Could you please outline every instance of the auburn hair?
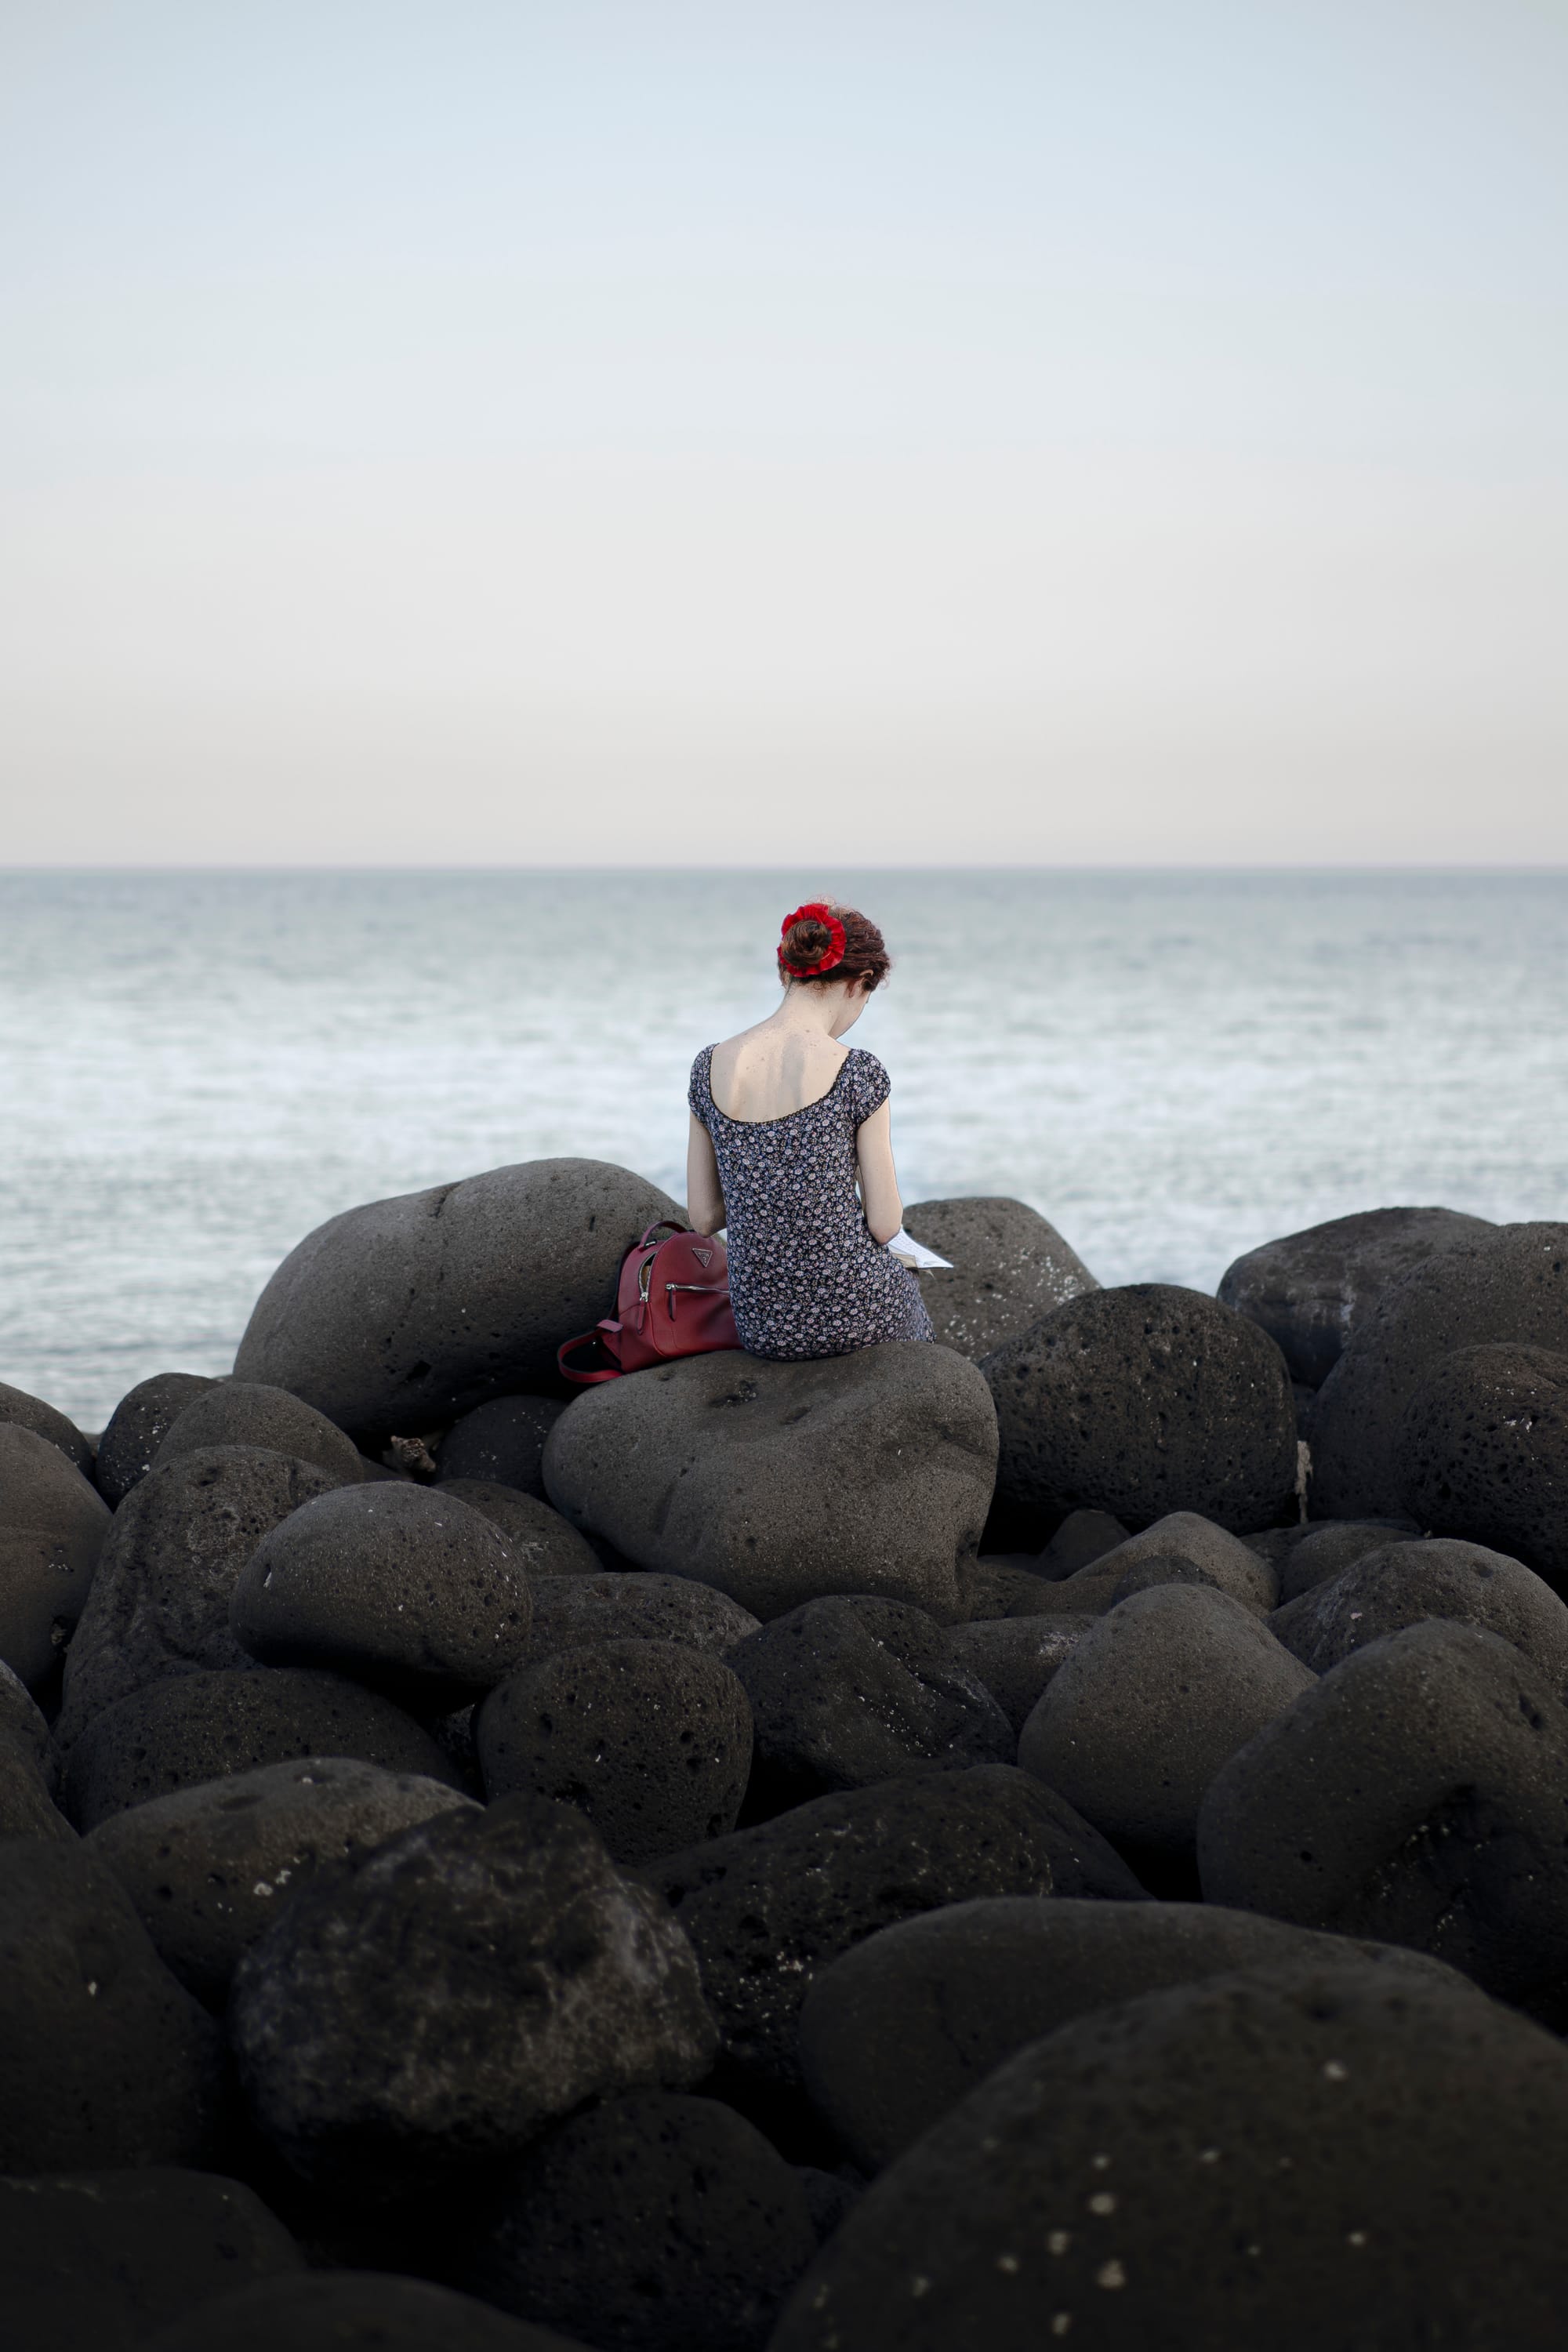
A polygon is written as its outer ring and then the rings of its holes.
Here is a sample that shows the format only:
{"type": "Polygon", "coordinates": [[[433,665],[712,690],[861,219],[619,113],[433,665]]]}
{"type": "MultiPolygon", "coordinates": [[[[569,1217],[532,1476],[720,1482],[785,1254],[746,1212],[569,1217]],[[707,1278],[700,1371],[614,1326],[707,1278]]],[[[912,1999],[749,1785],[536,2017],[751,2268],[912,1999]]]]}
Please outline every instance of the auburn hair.
{"type": "Polygon", "coordinates": [[[834,938],[826,923],[818,917],[804,914],[782,934],[777,951],[780,977],[786,984],[830,984],[858,980],[868,993],[886,979],[892,964],[880,929],[860,911],[830,901],[830,912],[844,931],[844,954],[826,971],[811,971],[831,949],[834,938]]]}

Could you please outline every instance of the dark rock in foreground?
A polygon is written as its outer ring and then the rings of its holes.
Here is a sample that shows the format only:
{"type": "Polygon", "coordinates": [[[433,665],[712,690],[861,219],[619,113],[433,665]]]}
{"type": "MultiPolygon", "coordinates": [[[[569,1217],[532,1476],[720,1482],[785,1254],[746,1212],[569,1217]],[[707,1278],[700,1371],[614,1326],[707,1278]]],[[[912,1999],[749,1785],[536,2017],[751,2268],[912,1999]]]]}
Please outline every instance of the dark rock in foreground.
{"type": "Polygon", "coordinates": [[[1396,1440],[1397,1472],[1405,1505],[1426,1526],[1523,1558],[1560,1591],[1568,1591],[1568,1354],[1538,1346],[1494,1344],[1457,1350],[1433,1361],[1410,1399],[1396,1440]]]}
{"type": "Polygon", "coordinates": [[[451,1478],[439,1481],[436,1494],[460,1501],[489,1519],[502,1534],[517,1565],[531,1581],[544,1577],[595,1575],[601,1570],[598,1557],[584,1537],[547,1502],[509,1486],[470,1478],[451,1478]]]}
{"type": "Polygon", "coordinates": [[[1181,1987],[1083,2017],[1018,2053],[877,2180],[798,2286],[774,2336],[773,2352],[1033,2352],[1060,2337],[1110,2352],[1255,2352],[1453,2345],[1473,2352],[1556,2352],[1568,2280],[1559,2187],[1568,2163],[1568,2052],[1532,2024],[1452,1983],[1353,1961],[1286,1962],[1181,1987]]]}
{"type": "Polygon", "coordinates": [[[196,1784],[275,1764],[320,1756],[349,1757],[460,1787],[461,1776],[434,1740],[395,1703],[336,1675],[304,1669],[190,1674],[152,1685],[106,1710],[85,1727],[66,1761],[61,1786],[62,1809],[78,1828],[88,1832],[110,1815],[196,1784]]]}
{"type": "Polygon", "coordinates": [[[54,1445],[79,1474],[91,1481],[94,1470],[93,1447],[67,1415],[53,1406],[29,1393],[0,1381],[0,1424],[15,1424],[27,1429],[54,1445]]]}
{"type": "Polygon", "coordinates": [[[355,2271],[332,2274],[314,2272],[269,2280],[226,2294],[146,2340],[146,2352],[584,2352],[558,2334],[515,2320],[464,2294],[414,2277],[355,2271]]]}
{"type": "Polygon", "coordinates": [[[588,2097],[651,2085],[684,2087],[708,2073],[717,2042],[689,1944],[647,1888],[614,1869],[597,1835],[572,1808],[513,1797],[479,1812],[449,1812],[402,1832],[360,1861],[322,1869],[239,1965],[230,2007],[231,2034],[243,2081],[261,2128],[300,2172],[345,2198],[414,2192],[440,2174],[521,2148],[588,2097]]]}
{"type": "Polygon", "coordinates": [[[110,1528],[110,1513],[95,1488],[56,1444],[20,1422],[0,1419],[0,1531],[37,1530],[60,1539],[71,1562],[91,1572],[110,1528]]]}
{"type": "Polygon", "coordinates": [[[113,2352],[242,2284],[303,2270],[303,2258],[287,2230],[246,2185],[214,2174],[165,2166],[0,2179],[0,2277],[4,2284],[6,2352],[113,2352]]]}
{"type": "Polygon", "coordinates": [[[197,1395],[219,1384],[209,1377],[180,1372],[154,1374],[132,1388],[116,1407],[100,1442],[95,1473],[98,1488],[110,1507],[116,1509],[137,1483],[146,1475],[164,1434],[184,1407],[197,1395]]]}
{"type": "Polygon", "coordinates": [[[1140,1534],[1096,1558],[1084,1574],[1116,1578],[1115,1597],[1119,1601],[1159,1584],[1187,1584],[1222,1591],[1256,1613],[1266,1614],[1277,1605],[1278,1575],[1240,1538],[1194,1512],[1178,1511],[1166,1515],[1140,1534]]]}
{"type": "Polygon", "coordinates": [[[1289,1510],[1296,1480],[1297,1440],[1289,1372],[1276,1345],[1254,1324],[1196,1292],[1157,1284],[1097,1291],[1073,1301],[989,1356],[982,1368],[995,1401],[1000,1433],[997,1496],[1016,1507],[1061,1512],[1088,1507],[1107,1511],[1136,1530],[1175,1511],[1194,1512],[1237,1533],[1265,1525],[1289,1510]]]}
{"type": "Polygon", "coordinates": [[[977,1620],[948,1630],[944,1637],[945,1655],[961,1673],[980,1682],[1000,1706],[1016,1738],[1044,1689],[1093,1621],[1084,1615],[1055,1614],[977,1620]]]}
{"type": "Polygon", "coordinates": [[[216,2026],[161,1961],[125,1894],[110,1872],[79,1845],[16,1840],[0,1850],[0,2175],[204,2162],[213,2145],[221,2110],[222,2044],[216,2026]]]}
{"type": "Polygon", "coordinates": [[[853,2158],[869,2174],[882,2169],[1010,2056],[1076,2018],[1172,1986],[1236,1969],[1297,1958],[1331,1962],[1354,1956],[1455,1984],[1461,1981],[1423,1956],[1390,1947],[1326,1936],[1253,1914],[1195,1903],[1114,1904],[1055,1897],[1000,1897],[957,1905],[889,1927],[852,1948],[816,1978],[803,2011],[799,2042],[806,2089],[853,2158]]]}
{"type": "Polygon", "coordinates": [[[1048,1222],[1023,1202],[1004,1196],[928,1201],[907,1205],[904,1226],[913,1239],[952,1261],[952,1270],[932,1270],[917,1277],[938,1341],[975,1361],[1027,1329],[1045,1314],[1099,1286],[1080,1259],[1048,1222]]]}
{"type": "Polygon", "coordinates": [[[963,1582],[987,1513],[995,1458],[995,1418],[984,1383],[973,1365],[944,1348],[900,1341],[827,1360],[773,1363],[733,1351],[698,1356],[586,1391],[554,1426],[545,1447],[545,1476],[552,1501],[577,1527],[607,1539],[640,1568],[689,1576],[726,1592],[764,1619],[826,1593],[860,1592],[912,1602],[948,1622],[963,1613],[963,1582]]]}
{"type": "Polygon", "coordinates": [[[66,1538],[41,1529],[0,1529],[0,1661],[35,1692],[48,1684],[60,1667],[62,1655],[86,1607],[95,1571],[94,1562],[66,1538]]]}
{"type": "Polygon", "coordinates": [[[727,2061],[754,2076],[786,2084],[799,2080],[795,2036],[800,2007],[818,1969],[892,1920],[981,1895],[1059,1894],[1141,1900],[1144,1890],[1101,1837],[1062,1800],[1015,1767],[980,1766],[963,1772],[932,1768],[879,1786],[816,1800],[767,1822],[670,1857],[646,1874],[672,1903],[700,1958],[705,1994],[721,2025],[727,2061]]]}
{"type": "Polygon", "coordinates": [[[759,1620],[726,1594],[688,1577],[607,1571],[591,1577],[540,1577],[531,1582],[534,1612],[531,1638],[531,1657],[536,1661],[555,1652],[599,1642],[641,1639],[679,1643],[726,1659],[739,1643],[758,1630],[759,1620]]]}
{"type": "Polygon", "coordinates": [[[261,1448],[314,1465],[339,1486],[360,1483],[364,1474],[359,1454],[352,1441],[325,1416],[296,1396],[276,1387],[237,1380],[221,1381],[203,1390],[180,1409],[158,1445],[152,1466],[156,1467],[185,1455],[228,1446],[261,1448]]]}
{"type": "Polygon", "coordinates": [[[444,1484],[455,1479],[496,1483],[547,1502],[542,1472],[543,1448],[550,1431],[567,1406],[568,1399],[536,1395],[510,1395],[495,1398],[459,1418],[442,1441],[437,1460],[437,1479],[444,1484]]]}
{"type": "Polygon", "coordinates": [[[1434,1618],[1481,1627],[1507,1640],[1542,1668],[1561,1696],[1568,1696],[1568,1609],[1552,1588],[1519,1561],[1476,1544],[1440,1538],[1402,1541],[1364,1553],[1331,1580],[1315,1585],[1273,1614],[1270,1629],[1291,1652],[1320,1675],[1378,1637],[1434,1618]]]}
{"type": "Polygon", "coordinates": [[[643,2091],[611,2100],[552,2129],[522,2161],[507,2184],[489,2239],[458,2273],[458,2282],[520,2316],[557,2325],[607,2352],[762,2352],[782,2301],[816,2251],[816,2236],[799,2176],[749,2122],[714,2099],[643,2091]]]}
{"type": "Polygon", "coordinates": [[[1417,1538],[1418,1529],[1389,1520],[1312,1521],[1291,1533],[1301,1537],[1280,1559],[1277,1568],[1279,1606],[1284,1606],[1319,1584],[1330,1582],[1367,1554],[1417,1538]]]}
{"type": "Polygon", "coordinates": [[[236,1376],[284,1388],[318,1408],[373,1454],[394,1433],[435,1431],[508,1389],[556,1376],[556,1346],[611,1311],[621,1259],[647,1224],[675,1210],[666,1194],[629,1171],[594,1160],[558,1159],[500,1168],[461,1181],[352,1209],[316,1229],[285,1259],[258,1299],[236,1358],[236,1376]]]}
{"type": "Polygon", "coordinates": [[[1380,1297],[1404,1276],[1441,1250],[1496,1231],[1486,1220],[1442,1208],[1394,1207],[1344,1216],[1262,1244],[1233,1263],[1217,1286],[1220,1301],[1258,1323],[1279,1345],[1295,1381],[1314,1391],[1325,1381],[1351,1336],[1380,1297]]]}

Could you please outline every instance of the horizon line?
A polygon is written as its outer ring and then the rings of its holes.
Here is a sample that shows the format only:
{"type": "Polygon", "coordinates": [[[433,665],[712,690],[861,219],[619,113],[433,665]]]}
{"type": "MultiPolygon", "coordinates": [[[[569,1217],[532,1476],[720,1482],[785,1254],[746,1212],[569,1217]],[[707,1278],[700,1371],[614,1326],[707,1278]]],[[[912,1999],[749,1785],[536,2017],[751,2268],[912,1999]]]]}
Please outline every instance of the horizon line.
{"type": "MultiPolygon", "coordinates": [[[[826,860],[804,858],[787,861],[694,862],[689,859],[631,862],[581,860],[417,863],[411,861],[124,861],[108,864],[59,860],[0,861],[0,878],[34,875],[115,876],[457,875],[634,875],[658,873],[724,875],[795,873],[826,860]]],[[[1568,860],[1484,860],[1480,859],[1331,861],[1184,859],[1147,862],[1092,860],[955,860],[889,863],[849,857],[841,870],[892,875],[1055,875],[1158,876],[1189,874],[1317,877],[1385,875],[1525,877],[1568,877],[1568,860]]]]}

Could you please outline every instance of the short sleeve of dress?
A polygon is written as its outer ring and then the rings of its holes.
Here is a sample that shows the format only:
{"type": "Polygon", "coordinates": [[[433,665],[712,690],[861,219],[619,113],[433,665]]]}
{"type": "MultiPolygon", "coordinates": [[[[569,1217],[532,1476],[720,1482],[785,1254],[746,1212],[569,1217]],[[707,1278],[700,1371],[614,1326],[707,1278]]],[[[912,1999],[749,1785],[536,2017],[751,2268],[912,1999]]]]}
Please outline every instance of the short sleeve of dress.
{"type": "Polygon", "coordinates": [[[858,1128],[889,1099],[891,1089],[890,1081],[884,1067],[876,1056],[861,1049],[853,1049],[854,1122],[858,1128]]]}
{"type": "Polygon", "coordinates": [[[708,1112],[710,1103],[708,1073],[713,1048],[709,1046],[700,1050],[693,1062],[689,1087],[689,1106],[692,1113],[705,1127],[708,1123],[708,1112]]]}

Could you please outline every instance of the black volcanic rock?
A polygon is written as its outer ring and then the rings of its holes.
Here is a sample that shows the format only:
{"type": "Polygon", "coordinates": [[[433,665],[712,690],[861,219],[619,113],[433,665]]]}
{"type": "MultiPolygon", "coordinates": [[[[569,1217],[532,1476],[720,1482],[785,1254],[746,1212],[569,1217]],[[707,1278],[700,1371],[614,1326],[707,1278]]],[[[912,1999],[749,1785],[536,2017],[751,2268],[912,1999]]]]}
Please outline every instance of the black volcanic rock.
{"type": "Polygon", "coordinates": [[[964,1586],[989,1504],[994,1470],[995,1418],[984,1382],[973,1365],[949,1349],[921,1342],[890,1342],[827,1360],[772,1362],[734,1350],[699,1355],[588,1389],[553,1426],[545,1448],[545,1478],[553,1503],[590,1537],[605,1538],[638,1568],[689,1576],[727,1593],[765,1620],[826,1593],[861,1591],[912,1602],[948,1622],[966,1613],[964,1586]]]}
{"type": "Polygon", "coordinates": [[[616,1872],[590,1825],[571,1808],[514,1797],[479,1812],[448,1812],[404,1832],[357,1862],[321,1869],[238,1967],[230,2007],[231,2039],[258,2123],[299,2171],[335,2193],[363,2199],[404,2192],[486,2158],[515,2152],[587,2098],[646,2086],[685,2087],[709,2072],[716,2041],[689,1943],[647,1888],[616,1872]]]}
{"type": "Polygon", "coordinates": [[[478,1511],[501,1531],[517,1566],[530,1579],[594,1575],[600,1573],[600,1559],[586,1539],[545,1501],[512,1486],[467,1477],[442,1479],[434,1491],[478,1511]]]}
{"type": "MultiPolygon", "coordinates": [[[[1402,1451],[1405,1413],[1428,1370],[1442,1355],[1500,1342],[1559,1350],[1568,1326],[1568,1223],[1503,1225],[1438,1252],[1384,1291],[1366,1315],[1321,1391],[1313,1412],[1311,1509],[1318,1517],[1401,1517],[1405,1511],[1402,1451]]],[[[1436,1531],[1458,1535],[1466,1530],[1446,1525],[1436,1531]]]]}
{"type": "Polygon", "coordinates": [[[442,1490],[409,1485],[366,1484],[318,1496],[276,1527],[258,1544],[237,1579],[231,1605],[231,1630],[243,1649],[267,1664],[320,1666],[344,1672],[403,1696],[430,1699],[492,1687],[526,1657],[531,1609],[528,1582],[499,1529],[485,1517],[442,1490]]]}
{"type": "Polygon", "coordinates": [[[1278,1576],[1245,1542],[1214,1522],[1193,1512],[1180,1511],[1166,1515],[1145,1530],[1094,1559],[1082,1574],[1117,1579],[1115,1591],[1118,1601],[1158,1584],[1178,1583],[1201,1586],[1224,1592],[1257,1613],[1266,1614],[1277,1604],[1278,1576]]]}
{"type": "Polygon", "coordinates": [[[1381,1636],[1431,1618],[1485,1628],[1510,1642],[1542,1668],[1560,1695],[1568,1695],[1568,1609],[1552,1588],[1516,1559],[1475,1544],[1440,1538],[1402,1541],[1364,1553],[1331,1580],[1312,1587],[1273,1613],[1269,1626],[1279,1640],[1320,1675],[1381,1636]]]}
{"type": "Polygon", "coordinates": [[[1092,1275],[1052,1225],[1023,1202],[1005,1196],[915,1202],[905,1208],[905,1228],[914,1240],[952,1261],[952,1269],[923,1272],[918,1281],[938,1341],[975,1360],[1029,1328],[1038,1318],[1073,1297],[1100,1287],[1092,1275]]]}
{"type": "Polygon", "coordinates": [[[216,2174],[152,2164],[133,2168],[0,2178],[0,2278],[4,2279],[6,2352],[115,2352],[242,2283],[303,2272],[303,2257],[289,2232],[247,2186],[216,2174]]]}
{"type": "Polygon", "coordinates": [[[349,1757],[461,1787],[461,1775],[434,1740],[394,1702],[339,1675],[302,1668],[245,1672],[196,1672],[148,1685],[105,1710],[86,1727],[68,1756],[61,1780],[61,1805],[68,1819],[85,1832],[121,1811],[199,1783],[250,1771],[260,1766],[314,1757],[349,1757]]]}
{"type": "Polygon", "coordinates": [[[1196,1292],[1147,1283],[1098,1291],[1073,1300],[987,1357],[982,1368],[995,1401],[999,1431],[998,1499],[1016,1509],[1065,1513],[1080,1507],[1105,1510],[1136,1530],[1176,1511],[1196,1513],[1237,1533],[1265,1525],[1289,1509],[1296,1481],[1297,1443],[1289,1376],[1277,1346],[1256,1325],[1196,1292]]]}
{"type": "Polygon", "coordinates": [[[947,1657],[961,1673],[980,1682],[1000,1706],[1016,1737],[1043,1690],[1093,1621],[1085,1614],[1057,1614],[976,1620],[947,1630],[943,1640],[947,1657]]]}
{"type": "Polygon", "coordinates": [[[1367,1554],[1417,1538],[1418,1529],[1389,1520],[1354,1520],[1347,1521],[1315,1521],[1290,1532],[1301,1538],[1279,1557],[1277,1566],[1279,1605],[1282,1607],[1319,1584],[1330,1582],[1367,1554]]]}
{"type": "Polygon", "coordinates": [[[342,1757],[313,1757],[205,1781],[111,1815],[89,1833],[86,1850],[103,1863],[125,1890],[163,1960],[186,1987],[210,2006],[221,2007],[240,1957],[267,1931],[283,1906],[321,1865],[362,1854],[415,1822],[470,1803],[446,1783],[342,1757]]]}
{"type": "Polygon", "coordinates": [[[338,1486],[361,1483],[364,1471],[353,1442],[322,1414],[296,1396],[270,1385],[231,1379],[214,1383],[185,1402],[170,1424],[153,1456],[154,1468],[183,1456],[228,1446],[261,1448],[310,1464],[328,1474],[338,1486]]]}
{"type": "Polygon", "coordinates": [[[519,2322],[468,2296],[416,2277],[356,2270],[273,2278],[223,2294],[145,2340],[145,2352],[275,2352],[285,2346],[289,2352],[586,2352],[555,2333],[519,2322]]]}
{"type": "Polygon", "coordinates": [[[224,1446],[160,1465],[140,1480],[117,1510],[67,1657],[57,1743],[63,1751],[110,1706],[151,1684],[184,1672],[249,1669],[253,1662],[230,1632],[230,1604],[239,1573],[263,1537],[308,1500],[332,1488],[332,1474],[266,1450],[224,1446]]]}
{"type": "Polygon", "coordinates": [[[727,1664],[683,1643],[632,1639],[558,1651],[508,1678],[487,1697],[476,1718],[476,1745],[486,1791],[491,1798],[524,1791],[574,1805],[589,1818],[615,1861],[634,1865],[733,1829],[752,1767],[752,1713],[743,1685],[727,1664]]]}
{"type": "Polygon", "coordinates": [[[757,1801],[774,1808],[838,1790],[869,1786],[921,1761],[1014,1762],[1017,1736],[992,1694],[950,1655],[942,1628],[923,1612],[904,1603],[856,1595],[815,1600],[763,1626],[730,1652],[730,1662],[749,1696],[755,1734],[757,1801]]]}
{"type": "Polygon", "coordinates": [[[637,1638],[682,1643],[726,1659],[740,1642],[759,1629],[759,1620],[726,1594],[689,1578],[652,1573],[604,1571],[590,1579],[575,1575],[536,1578],[531,1581],[534,1610],[530,1645],[531,1658],[538,1660],[562,1649],[575,1649],[593,1643],[637,1638]]]}
{"type": "Polygon", "coordinates": [[[91,1481],[95,1465],[92,1445],[65,1413],[40,1399],[0,1381],[0,1423],[23,1426],[52,1444],[80,1474],[91,1481]]]}
{"type": "Polygon", "coordinates": [[[1442,1250],[1496,1231],[1486,1220],[1442,1208],[1394,1207],[1347,1215],[1263,1244],[1234,1262],[1220,1281],[1217,1296],[1223,1303],[1257,1322],[1279,1345],[1295,1380],[1312,1391],[1322,1385],[1352,1335],[1384,1292],[1415,1267],[1442,1250]]]}
{"type": "Polygon", "coordinates": [[[61,1540],[72,1562],[90,1571],[100,1551],[110,1523],[110,1513],[95,1488],[56,1444],[19,1421],[0,1420],[0,1531],[39,1530],[61,1540]]]}
{"type": "Polygon", "coordinates": [[[218,2029],[163,1964],[117,1880],[79,1845],[17,1840],[0,1846],[0,2174],[66,2171],[162,2163],[202,2163],[219,2122],[222,2054],[218,2029]]]}
{"type": "Polygon", "coordinates": [[[954,1771],[934,1768],[868,1788],[817,1799],[767,1822],[669,1857],[646,1873],[671,1902],[700,1958],[706,1997],[720,2022],[727,2062],[752,2077],[789,2085],[799,2079],[795,2037],[800,2007],[818,1969],[890,1921],[982,1895],[1060,1894],[1142,1900],[1143,1889],[1110,1846],[1064,1801],[1014,1767],[989,1765],[954,1771]]]}
{"type": "Polygon", "coordinates": [[[1523,1558],[1560,1591],[1568,1591],[1568,1352],[1521,1344],[1493,1344],[1456,1350],[1431,1362],[1409,1400],[1395,1442],[1397,1473],[1405,1505],[1426,1527],[1523,1558]]]}
{"type": "Polygon", "coordinates": [[[551,1428],[566,1409],[569,1399],[542,1395],[509,1395],[491,1399],[458,1419],[442,1440],[437,1458],[437,1481],[471,1480],[498,1484],[547,1502],[542,1473],[542,1451],[551,1428]]]}
{"type": "Polygon", "coordinates": [[[96,1565],[86,1548],[63,1536],[35,1528],[0,1528],[0,1660],[32,1690],[41,1689],[54,1677],[90,1593],[96,1565]]]}
{"type": "Polygon", "coordinates": [[[519,2316],[556,2325],[606,2352],[762,2352],[781,2303],[816,2251],[816,2235],[799,2176],[752,2124],[715,2099],[646,2090],[614,2098],[552,2128],[528,2152],[508,2181],[489,2238],[463,2267],[458,2282],[519,2316]]]}
{"type": "Polygon", "coordinates": [[[284,1260],[257,1303],[236,1359],[237,1377],[285,1388],[318,1408],[373,1454],[395,1433],[417,1433],[440,1428],[496,1395],[556,1373],[556,1347],[611,1311],[621,1259],[648,1224],[673,1213],[674,1203],[656,1187],[626,1170],[593,1160],[557,1158],[496,1169],[465,1181],[348,1210],[314,1231],[284,1260]]]}
{"type": "Polygon", "coordinates": [[[1561,2225],[1561,2182],[1568,2165],[1568,2051],[1536,2026],[1450,1979],[1350,1959],[1286,1961],[1175,1987],[1079,2018],[1009,2059],[875,2182],[802,2280],[776,2329],[770,2352],[1034,2352],[1061,2337],[1111,2352],[1308,2352],[1449,2345],[1479,2352],[1556,2352],[1568,2291],[1568,2247],[1561,2225]]]}
{"type": "Polygon", "coordinates": [[[116,1407],[100,1442],[95,1474],[99,1490],[111,1508],[116,1508],[149,1469],[163,1436],[183,1408],[197,1395],[219,1384],[209,1377],[180,1372],[156,1373],[132,1388],[116,1407]]]}

